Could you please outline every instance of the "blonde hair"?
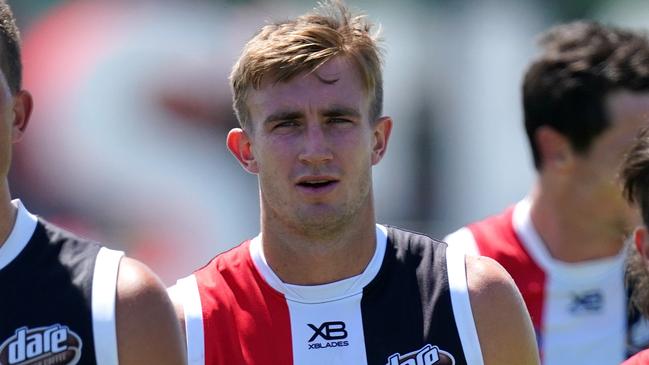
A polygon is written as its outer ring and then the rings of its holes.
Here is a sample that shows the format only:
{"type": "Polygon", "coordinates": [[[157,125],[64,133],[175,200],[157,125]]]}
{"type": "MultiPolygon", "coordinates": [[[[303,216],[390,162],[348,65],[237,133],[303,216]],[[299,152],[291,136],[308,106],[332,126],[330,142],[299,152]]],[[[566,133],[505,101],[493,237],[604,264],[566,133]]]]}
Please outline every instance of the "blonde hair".
{"type": "Polygon", "coordinates": [[[245,129],[249,124],[249,112],[247,106],[247,93],[251,88],[258,89],[266,76],[271,75],[276,82],[285,82],[304,72],[312,72],[332,58],[340,56],[349,58],[356,66],[360,73],[364,88],[370,99],[370,117],[372,122],[381,115],[383,94],[382,83],[382,52],[378,45],[378,32],[371,34],[373,26],[363,15],[353,15],[341,1],[331,0],[319,4],[318,8],[293,20],[266,25],[246,44],[239,59],[235,64],[229,78],[233,95],[233,106],[240,124],[245,129]]]}

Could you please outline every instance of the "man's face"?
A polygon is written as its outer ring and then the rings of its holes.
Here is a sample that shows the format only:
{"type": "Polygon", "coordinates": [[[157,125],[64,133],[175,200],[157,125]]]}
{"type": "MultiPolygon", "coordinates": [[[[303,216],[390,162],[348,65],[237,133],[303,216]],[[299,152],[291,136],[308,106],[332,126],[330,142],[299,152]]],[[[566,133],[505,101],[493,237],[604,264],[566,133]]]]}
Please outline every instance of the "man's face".
{"type": "Polygon", "coordinates": [[[591,206],[584,208],[589,211],[583,213],[597,216],[600,215],[610,223],[609,227],[620,231],[620,233],[627,234],[640,222],[638,213],[628,205],[621,193],[621,186],[617,176],[624,156],[638,132],[643,127],[649,125],[649,93],[634,93],[626,91],[617,91],[608,95],[605,100],[610,120],[610,126],[600,135],[595,138],[589,150],[585,155],[576,157],[580,160],[577,168],[579,183],[583,185],[582,193],[591,195],[591,206]]]}
{"type": "Polygon", "coordinates": [[[264,81],[258,90],[251,90],[247,102],[250,113],[250,126],[245,134],[250,147],[252,163],[245,166],[248,171],[258,174],[262,201],[262,212],[266,220],[280,221],[293,229],[309,232],[333,229],[358,214],[373,214],[372,197],[371,166],[379,162],[385,150],[391,126],[390,118],[382,118],[371,124],[369,120],[369,100],[363,88],[359,74],[355,66],[345,58],[334,58],[310,74],[301,74],[286,82],[275,82],[270,78],[264,81]]]}

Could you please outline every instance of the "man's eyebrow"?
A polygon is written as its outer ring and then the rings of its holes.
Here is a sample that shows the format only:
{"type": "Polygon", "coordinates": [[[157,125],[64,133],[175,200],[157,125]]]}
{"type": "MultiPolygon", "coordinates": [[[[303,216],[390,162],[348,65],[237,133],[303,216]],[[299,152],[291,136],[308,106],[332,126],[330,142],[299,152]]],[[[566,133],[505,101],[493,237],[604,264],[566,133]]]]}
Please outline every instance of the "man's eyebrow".
{"type": "Polygon", "coordinates": [[[351,107],[343,106],[336,105],[329,108],[322,112],[322,115],[326,117],[330,117],[347,116],[351,117],[360,118],[362,114],[356,109],[351,107]]]}
{"type": "MultiPolygon", "coordinates": [[[[339,105],[335,105],[328,108],[321,112],[321,115],[325,117],[336,117],[345,116],[357,118],[361,118],[361,113],[356,109],[351,107],[339,105]]],[[[300,111],[292,110],[281,110],[271,114],[264,119],[264,124],[266,124],[283,120],[289,120],[300,119],[304,117],[304,113],[300,111]]]]}
{"type": "Polygon", "coordinates": [[[271,114],[267,117],[264,120],[264,124],[270,123],[282,120],[286,120],[299,119],[303,117],[303,113],[298,111],[282,110],[276,112],[271,114]]]}

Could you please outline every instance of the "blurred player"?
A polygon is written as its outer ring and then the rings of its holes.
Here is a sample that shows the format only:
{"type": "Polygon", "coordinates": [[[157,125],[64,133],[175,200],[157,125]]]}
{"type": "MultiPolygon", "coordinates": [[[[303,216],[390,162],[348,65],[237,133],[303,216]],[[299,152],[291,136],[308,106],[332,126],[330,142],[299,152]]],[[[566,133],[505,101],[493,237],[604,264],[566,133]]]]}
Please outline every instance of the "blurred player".
{"type": "Polygon", "coordinates": [[[528,67],[523,86],[523,103],[526,128],[538,174],[537,181],[529,196],[500,214],[462,228],[445,239],[451,247],[461,247],[469,252],[494,258],[512,275],[523,295],[534,324],[543,364],[619,364],[627,355],[627,340],[633,326],[628,323],[626,293],[624,287],[624,241],[638,220],[637,215],[625,202],[616,179],[622,157],[638,130],[648,124],[649,102],[649,44],[645,36],[631,31],[590,22],[576,22],[551,28],[542,38],[543,53],[528,67]]]}
{"type": "Polygon", "coordinates": [[[390,364],[538,364],[531,324],[515,285],[501,267],[488,258],[465,258],[463,252],[447,250],[446,245],[425,236],[375,223],[372,188],[372,166],[380,162],[386,151],[392,127],[392,118],[381,116],[382,102],[381,55],[370,24],[364,17],[352,15],[340,2],[333,1],[299,18],[265,26],[246,46],[231,75],[235,108],[241,127],[231,130],[226,144],[245,170],[258,176],[261,205],[261,234],[221,255],[169,290],[186,331],[189,364],[390,364]]]}
{"type": "Polygon", "coordinates": [[[122,252],[110,250],[95,243],[78,238],[30,213],[19,200],[11,200],[7,179],[13,143],[19,140],[26,128],[32,109],[32,96],[21,88],[21,67],[19,35],[12,12],[5,0],[0,0],[0,169],[0,302],[0,364],[22,365],[31,364],[132,364],[185,364],[180,330],[174,315],[173,308],[159,279],[145,266],[137,261],[124,257],[122,252]]]}
{"type": "MultiPolygon", "coordinates": [[[[628,267],[629,279],[635,283],[631,300],[634,305],[645,317],[649,318],[649,235],[648,231],[649,223],[649,129],[645,129],[639,136],[625,159],[621,172],[625,194],[628,200],[639,208],[643,222],[634,232],[634,244],[629,249],[629,262],[628,267]]],[[[649,364],[649,350],[644,350],[626,361],[623,365],[644,365],[649,364]]]]}

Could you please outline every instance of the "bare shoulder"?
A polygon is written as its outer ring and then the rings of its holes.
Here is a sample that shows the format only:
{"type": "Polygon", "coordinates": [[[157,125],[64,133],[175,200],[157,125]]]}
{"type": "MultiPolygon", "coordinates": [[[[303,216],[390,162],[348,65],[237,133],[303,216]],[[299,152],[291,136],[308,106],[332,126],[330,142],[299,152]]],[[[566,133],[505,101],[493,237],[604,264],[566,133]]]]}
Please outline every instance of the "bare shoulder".
{"type": "Polygon", "coordinates": [[[467,279],[471,296],[481,296],[485,295],[495,297],[491,299],[498,299],[497,294],[505,294],[509,293],[510,296],[515,294],[517,298],[520,298],[520,293],[508,272],[496,261],[488,257],[484,256],[466,255],[465,259],[466,261],[467,279]],[[493,293],[493,290],[498,290],[498,293],[493,293]]]}
{"type": "Polygon", "coordinates": [[[117,284],[116,318],[119,358],[119,364],[185,364],[184,347],[181,338],[180,329],[171,302],[161,281],[147,266],[136,260],[124,257],[121,261],[119,269],[117,284]]]}
{"type": "Polygon", "coordinates": [[[485,365],[516,365],[539,364],[539,357],[534,333],[531,321],[520,293],[511,277],[502,266],[492,259],[487,257],[466,255],[466,261],[467,281],[471,306],[477,330],[485,365]]]}

